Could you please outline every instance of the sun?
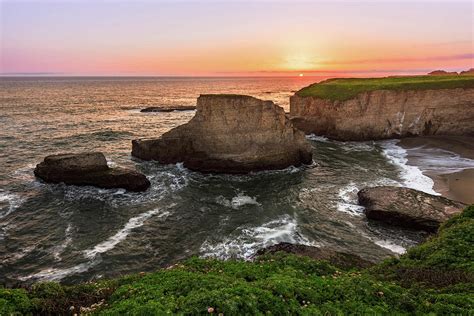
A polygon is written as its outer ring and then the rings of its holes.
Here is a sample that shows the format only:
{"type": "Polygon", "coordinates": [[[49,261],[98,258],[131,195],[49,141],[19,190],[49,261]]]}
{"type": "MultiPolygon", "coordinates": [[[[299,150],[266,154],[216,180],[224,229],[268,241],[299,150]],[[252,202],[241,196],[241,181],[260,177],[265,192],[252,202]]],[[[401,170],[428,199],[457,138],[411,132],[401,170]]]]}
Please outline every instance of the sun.
{"type": "Polygon", "coordinates": [[[305,74],[301,73],[300,72],[299,77],[303,77],[304,75],[305,74]]]}

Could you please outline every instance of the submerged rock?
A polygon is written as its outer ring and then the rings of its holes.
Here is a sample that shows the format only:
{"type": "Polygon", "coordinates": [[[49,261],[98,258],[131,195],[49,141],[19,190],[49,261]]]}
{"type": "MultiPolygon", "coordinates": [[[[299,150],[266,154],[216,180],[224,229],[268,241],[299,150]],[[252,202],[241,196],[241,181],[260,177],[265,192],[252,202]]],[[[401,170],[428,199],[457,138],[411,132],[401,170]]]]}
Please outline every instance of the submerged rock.
{"type": "Polygon", "coordinates": [[[47,182],[56,183],[64,182],[65,184],[78,185],[90,185],[102,188],[123,188],[132,191],[145,191],[151,184],[144,175],[134,170],[122,168],[109,168],[104,155],[98,151],[89,153],[71,154],[72,153],[53,155],[45,157],[44,161],[37,165],[34,171],[34,175],[47,182]]]}
{"type": "Polygon", "coordinates": [[[196,108],[196,106],[175,106],[171,107],[163,106],[155,106],[153,107],[148,107],[140,110],[140,112],[163,112],[182,111],[188,111],[195,110],[196,108]]]}
{"type": "Polygon", "coordinates": [[[246,173],[252,171],[271,169],[282,169],[292,165],[299,165],[312,162],[312,153],[311,146],[305,138],[304,133],[294,128],[291,123],[286,117],[283,109],[270,101],[264,101],[253,97],[241,95],[202,95],[198,98],[196,115],[187,123],[171,130],[157,139],[149,139],[133,140],[132,145],[132,155],[145,160],[156,160],[162,163],[172,163],[183,162],[186,168],[205,172],[228,173],[246,173]]]}
{"type": "Polygon", "coordinates": [[[466,205],[462,203],[409,188],[386,186],[366,188],[358,192],[359,203],[365,207],[365,213],[367,218],[381,221],[400,226],[424,230],[431,232],[435,232],[441,224],[454,215],[461,212],[466,205]]]}
{"type": "Polygon", "coordinates": [[[327,248],[322,248],[298,244],[293,244],[285,242],[283,242],[258,250],[254,256],[254,257],[266,254],[271,254],[282,251],[283,252],[309,257],[318,260],[325,260],[334,265],[341,268],[354,268],[352,267],[365,268],[370,266],[374,263],[364,259],[363,259],[357,255],[337,251],[327,248]]]}

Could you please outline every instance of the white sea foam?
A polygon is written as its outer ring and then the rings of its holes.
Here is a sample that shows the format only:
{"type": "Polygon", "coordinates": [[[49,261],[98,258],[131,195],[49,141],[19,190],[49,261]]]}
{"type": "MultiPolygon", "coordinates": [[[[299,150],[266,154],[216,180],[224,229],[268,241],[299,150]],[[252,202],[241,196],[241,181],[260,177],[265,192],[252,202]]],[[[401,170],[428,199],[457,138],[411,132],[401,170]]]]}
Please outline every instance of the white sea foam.
{"type": "MultiPolygon", "coordinates": [[[[126,223],[124,227],[115,234],[104,241],[96,245],[94,248],[85,250],[84,253],[85,257],[92,259],[97,255],[108,251],[114,248],[118,244],[125,239],[132,230],[143,225],[145,221],[154,215],[158,214],[162,209],[156,208],[132,218],[126,223]]],[[[166,217],[170,213],[167,211],[160,213],[158,217],[166,217]]]]}
{"type": "Polygon", "coordinates": [[[59,281],[64,278],[70,275],[75,274],[82,273],[88,271],[92,267],[96,265],[101,261],[98,258],[97,260],[85,262],[68,268],[47,268],[42,270],[37,273],[22,277],[18,277],[19,280],[24,281],[32,279],[34,280],[47,281],[59,281]]]}
{"type": "Polygon", "coordinates": [[[380,142],[381,147],[383,148],[383,153],[386,158],[400,170],[400,176],[403,182],[402,185],[411,188],[425,192],[430,194],[439,195],[438,193],[433,190],[434,183],[432,179],[424,175],[418,167],[414,166],[407,165],[407,151],[401,147],[397,145],[398,140],[391,140],[387,141],[380,142]]]}
{"type": "Polygon", "coordinates": [[[221,259],[238,258],[248,259],[259,249],[273,245],[282,242],[287,242],[300,244],[313,245],[308,239],[299,233],[296,219],[286,215],[274,220],[266,223],[259,227],[243,228],[238,229],[240,235],[236,236],[229,236],[220,241],[215,243],[211,241],[207,240],[202,244],[200,251],[203,257],[216,257],[221,259]]]}
{"type": "Polygon", "coordinates": [[[396,244],[388,240],[378,240],[376,239],[372,241],[377,245],[381,247],[389,250],[397,254],[403,254],[406,252],[406,248],[402,246],[396,244]]]}
{"type": "Polygon", "coordinates": [[[360,216],[363,214],[364,207],[359,205],[358,204],[357,194],[359,189],[354,182],[350,182],[348,185],[340,189],[338,194],[339,200],[337,204],[337,210],[343,212],[347,213],[351,215],[360,216]]]}
{"type": "Polygon", "coordinates": [[[375,150],[375,144],[372,142],[337,142],[341,147],[341,149],[347,152],[366,152],[375,150]]]}
{"type": "Polygon", "coordinates": [[[89,260],[87,261],[68,268],[54,268],[52,267],[44,269],[37,273],[19,278],[21,280],[37,279],[38,280],[56,281],[60,280],[67,276],[74,274],[86,272],[92,267],[101,262],[100,256],[96,255],[104,253],[113,249],[116,245],[125,240],[129,233],[135,228],[142,226],[146,220],[157,214],[161,217],[165,217],[170,214],[167,210],[160,213],[161,209],[157,208],[144,213],[143,213],[131,218],[125,225],[124,227],[115,234],[92,248],[83,251],[84,257],[89,260]]]}
{"type": "Polygon", "coordinates": [[[306,135],[306,138],[313,141],[324,142],[329,142],[328,138],[323,136],[318,136],[314,134],[308,134],[310,135],[306,135]]]}
{"type": "Polygon", "coordinates": [[[416,165],[424,172],[429,172],[437,174],[447,174],[461,171],[467,169],[474,168],[474,160],[472,159],[462,157],[455,153],[438,148],[434,148],[423,146],[412,148],[406,150],[409,155],[414,158],[416,165]]]}
{"type": "Polygon", "coordinates": [[[230,200],[225,198],[226,197],[220,196],[216,197],[216,202],[224,206],[234,208],[232,209],[237,209],[245,205],[260,205],[260,204],[255,197],[253,197],[240,193],[234,197],[230,200]]]}
{"type": "Polygon", "coordinates": [[[1,207],[0,210],[0,218],[2,218],[10,214],[22,204],[24,200],[20,195],[10,192],[2,190],[0,190],[0,205],[3,204],[7,204],[7,206],[5,207],[1,207]]]}
{"type": "Polygon", "coordinates": [[[65,230],[65,236],[64,241],[60,244],[53,248],[53,255],[56,261],[61,261],[61,255],[64,251],[72,242],[72,230],[73,226],[70,222],[65,230]]]}

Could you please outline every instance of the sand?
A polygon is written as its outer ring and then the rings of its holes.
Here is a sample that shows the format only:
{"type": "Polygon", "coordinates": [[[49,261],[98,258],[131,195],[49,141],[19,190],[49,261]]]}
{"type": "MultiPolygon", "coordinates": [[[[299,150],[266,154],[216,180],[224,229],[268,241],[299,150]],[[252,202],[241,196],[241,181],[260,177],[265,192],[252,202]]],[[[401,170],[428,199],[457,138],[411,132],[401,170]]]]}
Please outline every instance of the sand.
{"type": "MultiPolygon", "coordinates": [[[[474,168],[450,173],[445,173],[433,171],[424,172],[425,175],[433,179],[434,183],[434,190],[444,196],[451,199],[463,202],[467,204],[474,204],[474,168]]],[[[415,148],[421,146],[440,149],[452,152],[464,158],[474,159],[474,137],[466,136],[455,136],[437,137],[431,136],[427,137],[405,138],[400,141],[399,145],[406,149],[415,148]]],[[[409,151],[407,157],[409,165],[417,165],[416,161],[416,157],[410,155],[409,151]]]]}

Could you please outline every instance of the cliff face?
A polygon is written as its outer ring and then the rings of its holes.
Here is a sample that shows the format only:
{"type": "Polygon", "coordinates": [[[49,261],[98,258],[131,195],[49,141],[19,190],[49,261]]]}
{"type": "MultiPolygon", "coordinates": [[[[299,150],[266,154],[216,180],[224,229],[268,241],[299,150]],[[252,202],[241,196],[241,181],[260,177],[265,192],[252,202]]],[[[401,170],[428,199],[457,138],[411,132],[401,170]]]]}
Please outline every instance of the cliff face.
{"type": "Polygon", "coordinates": [[[335,101],[313,97],[303,97],[296,94],[290,98],[290,116],[294,125],[308,134],[312,133],[340,140],[365,140],[391,138],[419,135],[463,135],[474,134],[474,88],[458,88],[456,89],[421,90],[379,90],[361,93],[354,98],[344,101],[335,101]]]}
{"type": "Polygon", "coordinates": [[[160,138],[151,140],[133,140],[132,145],[132,155],[147,160],[156,160],[162,163],[170,163],[183,162],[187,168],[208,172],[243,173],[257,170],[272,169],[279,169],[304,163],[310,163],[312,159],[311,146],[306,140],[303,133],[294,128],[285,115],[284,110],[270,101],[264,101],[249,96],[229,95],[202,95],[198,98],[196,115],[188,123],[173,129],[164,134],[160,138]]]}

